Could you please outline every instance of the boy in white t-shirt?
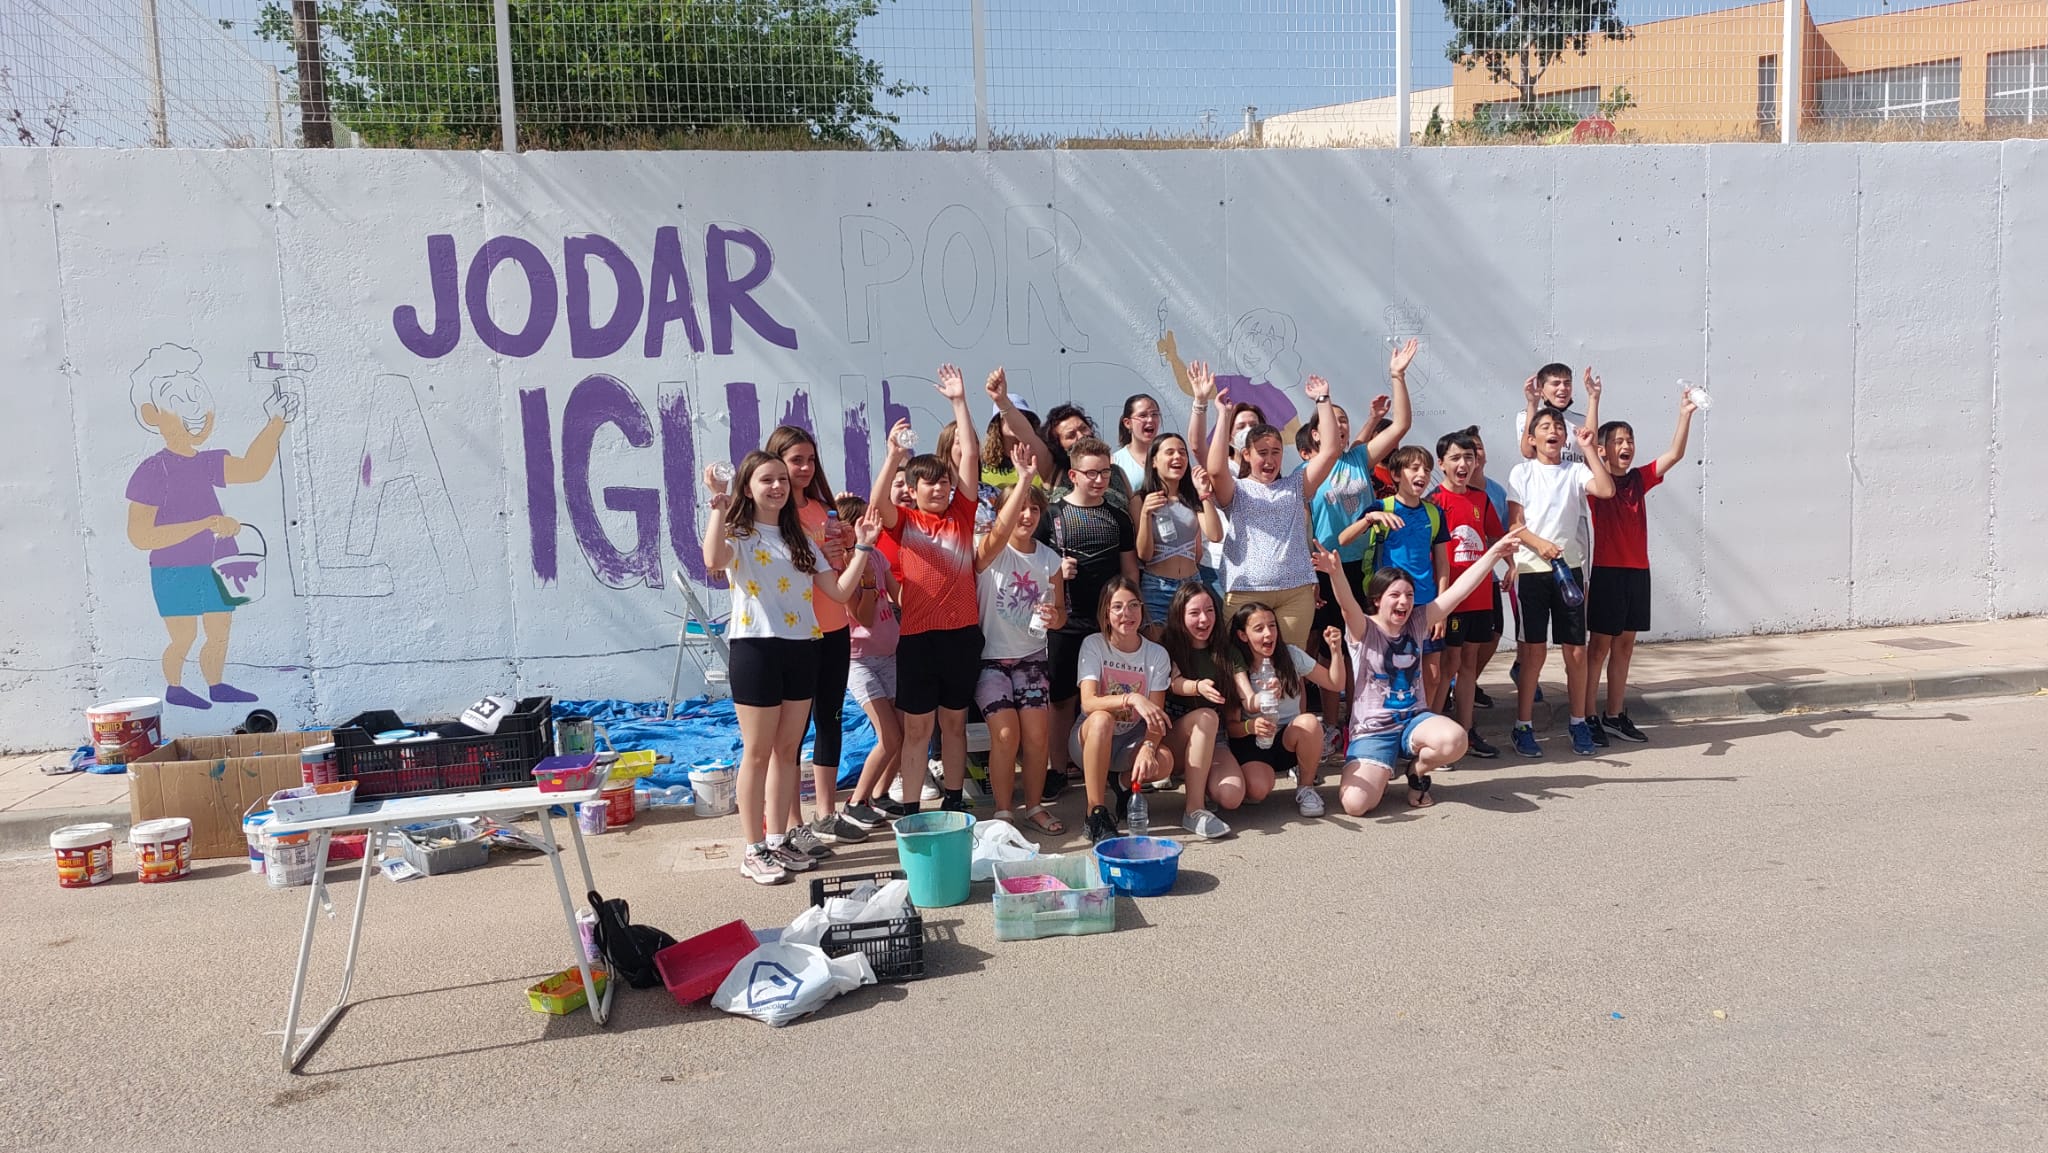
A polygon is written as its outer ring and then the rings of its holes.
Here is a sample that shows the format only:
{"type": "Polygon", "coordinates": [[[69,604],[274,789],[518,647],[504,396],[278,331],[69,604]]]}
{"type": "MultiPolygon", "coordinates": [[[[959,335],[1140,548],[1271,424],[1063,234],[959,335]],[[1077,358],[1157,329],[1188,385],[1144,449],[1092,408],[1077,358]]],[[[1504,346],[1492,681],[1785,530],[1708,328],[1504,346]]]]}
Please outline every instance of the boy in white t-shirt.
{"type": "MultiPolygon", "coordinates": [[[[1518,708],[1513,740],[1517,753],[1533,758],[1543,755],[1532,730],[1535,689],[1547,654],[1546,639],[1563,647],[1570,707],[1568,727],[1575,753],[1591,756],[1596,750],[1586,718],[1589,705],[1585,644],[1584,579],[1590,556],[1590,534],[1587,523],[1587,495],[1609,498],[1615,493],[1612,473],[1562,459],[1568,428],[1565,413],[1548,405],[1537,412],[1528,429],[1537,455],[1514,466],[1508,481],[1509,522],[1507,535],[1521,541],[1515,564],[1520,612],[1518,708]]],[[[1576,434],[1582,455],[1595,456],[1593,429],[1581,425],[1576,434]]]]}
{"type": "Polygon", "coordinates": [[[1583,381],[1588,400],[1587,412],[1582,415],[1572,409],[1574,399],[1572,370],[1561,362],[1544,365],[1524,383],[1525,408],[1516,418],[1516,439],[1522,459],[1536,459],[1537,455],[1529,431],[1540,408],[1547,406],[1558,410],[1564,417],[1567,433],[1561,456],[1565,463],[1587,464],[1590,458],[1577,441],[1580,428],[1598,429],[1602,383],[1589,367],[1584,371],[1583,381]]]}

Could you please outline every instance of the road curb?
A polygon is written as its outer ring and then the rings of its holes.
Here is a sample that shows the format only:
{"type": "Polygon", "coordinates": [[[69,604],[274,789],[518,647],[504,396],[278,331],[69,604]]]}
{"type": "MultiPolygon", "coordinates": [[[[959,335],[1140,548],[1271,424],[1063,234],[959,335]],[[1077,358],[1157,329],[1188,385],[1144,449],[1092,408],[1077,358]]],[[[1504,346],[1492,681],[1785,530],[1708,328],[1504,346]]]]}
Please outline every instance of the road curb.
{"type": "Polygon", "coordinates": [[[1694,687],[1644,693],[1629,703],[1637,719],[1663,722],[1827,710],[1918,701],[1983,697],[2032,695],[2048,687],[2048,665],[2017,668],[1930,673],[1892,677],[1839,677],[1796,682],[1694,687]]]}
{"type": "Polygon", "coordinates": [[[50,834],[62,826],[104,821],[113,825],[115,840],[124,840],[130,824],[130,812],[128,804],[117,805],[82,806],[51,809],[33,809],[0,813],[0,854],[15,856],[34,850],[48,851],[50,834]]]}

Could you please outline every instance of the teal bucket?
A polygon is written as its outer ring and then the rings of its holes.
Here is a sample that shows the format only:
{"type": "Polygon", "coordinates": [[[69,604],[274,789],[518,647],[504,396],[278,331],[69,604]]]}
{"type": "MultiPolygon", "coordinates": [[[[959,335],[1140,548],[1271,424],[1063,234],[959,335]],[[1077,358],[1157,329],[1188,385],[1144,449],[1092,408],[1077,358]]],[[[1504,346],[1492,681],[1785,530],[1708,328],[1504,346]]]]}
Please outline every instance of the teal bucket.
{"type": "Polygon", "coordinates": [[[900,865],[908,882],[911,902],[922,910],[958,905],[969,900],[974,817],[964,812],[936,811],[911,814],[893,822],[900,865]]]}

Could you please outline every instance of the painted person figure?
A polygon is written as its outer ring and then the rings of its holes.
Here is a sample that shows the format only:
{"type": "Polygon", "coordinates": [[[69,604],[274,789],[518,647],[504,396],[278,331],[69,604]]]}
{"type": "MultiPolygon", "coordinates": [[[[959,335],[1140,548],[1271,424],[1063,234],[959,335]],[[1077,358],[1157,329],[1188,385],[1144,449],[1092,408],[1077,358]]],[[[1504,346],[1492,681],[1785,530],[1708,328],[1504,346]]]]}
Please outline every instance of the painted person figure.
{"type": "Polygon", "coordinates": [[[167,344],[154,347],[131,376],[131,398],[138,422],[162,437],[164,448],[137,465],[124,493],[129,503],[127,533],[130,544],[149,553],[150,590],[169,637],[162,659],[167,703],[202,710],[215,704],[256,702],[258,696],[224,681],[234,606],[215,571],[214,562],[237,554],[241,523],[224,513],[216,491],[228,485],[260,482],[274,465],[286,421],[296,415],[297,397],[276,392],[263,403],[269,419],[240,457],[224,449],[203,449],[217,426],[212,392],[198,375],[202,357],[193,349],[167,344]],[[204,698],[182,685],[184,664],[202,627],[206,636],[197,660],[209,690],[204,698]]]}

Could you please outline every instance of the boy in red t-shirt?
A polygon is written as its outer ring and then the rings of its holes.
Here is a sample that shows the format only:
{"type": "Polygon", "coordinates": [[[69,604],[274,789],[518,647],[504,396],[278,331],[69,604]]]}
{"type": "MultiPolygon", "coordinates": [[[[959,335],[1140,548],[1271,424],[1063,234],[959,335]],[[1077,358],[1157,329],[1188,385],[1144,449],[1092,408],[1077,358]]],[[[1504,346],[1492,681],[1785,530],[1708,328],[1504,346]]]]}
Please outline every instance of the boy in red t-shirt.
{"type": "MultiPolygon", "coordinates": [[[[1450,539],[1444,584],[1452,583],[1481,558],[1505,530],[1484,487],[1471,484],[1479,468],[1479,439],[1469,430],[1444,435],[1437,444],[1443,479],[1431,498],[1442,511],[1445,530],[1450,539]]],[[[1443,643],[1445,647],[1444,672],[1455,678],[1449,715],[1468,731],[1468,753],[1483,760],[1498,757],[1498,749],[1481,739],[1473,722],[1475,697],[1480,667],[1499,641],[1496,581],[1487,580],[1452,610],[1446,619],[1443,643]]],[[[1433,710],[1443,710],[1441,699],[1432,704],[1433,710]]]]}
{"type": "Polygon", "coordinates": [[[959,368],[941,365],[937,389],[950,403],[956,429],[951,462],[931,453],[912,457],[898,436],[909,431],[909,420],[899,420],[891,430],[885,463],[876,476],[869,507],[880,510],[886,536],[898,546],[898,573],[902,587],[896,705],[903,722],[902,768],[906,811],[914,813],[936,715],[943,768],[944,810],[965,809],[962,793],[966,754],[966,714],[979,673],[983,643],[973,554],[980,451],[959,368]],[[903,509],[891,501],[891,490],[899,468],[904,471],[912,489],[913,507],[903,509]]]}
{"type": "Polygon", "coordinates": [[[1684,456],[1694,407],[1688,391],[1682,391],[1676,428],[1669,448],[1647,466],[1633,467],[1635,444],[1632,427],[1618,420],[1598,426],[1600,460],[1615,477],[1615,496],[1589,498],[1594,530],[1593,560],[1587,592],[1589,726],[1596,744],[1606,747],[1609,734],[1637,743],[1648,740],[1624,712],[1627,676],[1638,633],[1651,626],[1651,597],[1645,497],[1684,456]],[[1602,666],[1606,667],[1608,684],[1604,711],[1594,714],[1590,704],[1598,700],[1602,666]]]}

